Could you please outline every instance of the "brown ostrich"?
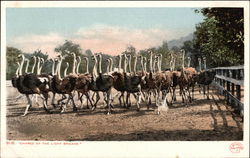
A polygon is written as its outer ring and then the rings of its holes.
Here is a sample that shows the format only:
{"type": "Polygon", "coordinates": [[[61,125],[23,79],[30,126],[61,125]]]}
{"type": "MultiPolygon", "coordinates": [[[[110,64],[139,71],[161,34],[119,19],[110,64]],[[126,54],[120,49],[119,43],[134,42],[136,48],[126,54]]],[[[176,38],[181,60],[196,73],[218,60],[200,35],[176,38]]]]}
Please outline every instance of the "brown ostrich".
{"type": "MultiPolygon", "coordinates": [[[[76,81],[75,88],[75,89],[79,94],[79,99],[81,103],[81,106],[83,102],[82,98],[84,94],[85,95],[87,100],[87,109],[91,109],[90,108],[88,103],[90,102],[91,106],[93,106],[92,102],[90,98],[89,93],[90,91],[89,86],[91,82],[92,75],[90,74],[89,73],[88,69],[89,61],[87,57],[84,57],[84,58],[86,62],[86,72],[78,75],[78,77],[76,81]]],[[[79,62],[77,68],[78,71],[79,67],[79,62]]]]}
{"type": "Polygon", "coordinates": [[[61,101],[64,106],[60,106],[62,107],[62,111],[60,112],[64,112],[66,110],[66,106],[69,102],[71,100],[73,104],[73,111],[77,111],[77,108],[74,101],[72,92],[74,89],[77,77],[78,77],[75,73],[75,66],[73,66],[73,68],[72,73],[66,76],[62,79],[61,76],[60,71],[61,73],[61,65],[63,58],[64,57],[59,56],[59,62],[57,66],[57,75],[52,76],[51,87],[53,93],[62,94],[62,99],[58,100],[58,103],[59,105],[61,101]],[[63,100],[65,100],[67,98],[66,95],[68,95],[68,100],[67,101],[65,105],[64,103],[63,100]]]}
{"type": "Polygon", "coordinates": [[[118,97],[119,101],[121,107],[122,105],[121,97],[123,101],[123,107],[126,107],[124,96],[125,90],[126,90],[125,88],[124,73],[121,72],[121,65],[122,59],[122,55],[119,55],[118,58],[119,58],[118,71],[119,72],[113,72],[112,75],[114,78],[113,86],[117,91],[121,93],[122,94],[118,97]]]}

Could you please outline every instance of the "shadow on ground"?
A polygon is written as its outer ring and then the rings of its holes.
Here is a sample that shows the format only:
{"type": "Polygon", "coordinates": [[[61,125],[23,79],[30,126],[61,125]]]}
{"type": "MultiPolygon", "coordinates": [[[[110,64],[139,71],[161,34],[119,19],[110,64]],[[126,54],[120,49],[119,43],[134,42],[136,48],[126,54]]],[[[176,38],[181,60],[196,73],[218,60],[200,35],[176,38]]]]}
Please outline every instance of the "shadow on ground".
{"type": "Polygon", "coordinates": [[[226,141],[235,140],[242,140],[243,138],[243,132],[238,129],[239,128],[231,127],[217,127],[216,130],[198,130],[194,129],[190,130],[184,130],[166,131],[162,130],[154,131],[149,131],[137,132],[126,134],[115,134],[103,133],[99,135],[92,135],[86,138],[82,139],[71,139],[68,141],[221,141],[228,140],[226,141]]]}

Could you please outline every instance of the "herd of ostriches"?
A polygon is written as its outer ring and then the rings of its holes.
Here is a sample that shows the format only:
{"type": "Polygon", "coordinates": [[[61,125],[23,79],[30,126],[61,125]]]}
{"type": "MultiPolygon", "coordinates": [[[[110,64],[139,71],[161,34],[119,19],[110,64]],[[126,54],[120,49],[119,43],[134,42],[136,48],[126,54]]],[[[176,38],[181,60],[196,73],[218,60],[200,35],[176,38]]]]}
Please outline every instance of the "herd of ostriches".
{"type": "Polygon", "coordinates": [[[39,96],[42,98],[44,110],[49,113],[48,104],[49,93],[52,93],[52,104],[54,108],[60,107],[62,113],[66,110],[66,106],[71,102],[74,111],[77,111],[77,108],[74,97],[83,102],[83,95],[87,104],[87,108],[91,110],[95,110],[97,104],[100,99],[99,93],[102,92],[105,106],[109,109],[107,114],[111,114],[113,106],[112,104],[115,98],[119,99],[120,106],[127,108],[131,107],[131,96],[135,97],[137,109],[139,112],[141,101],[146,103],[148,110],[152,102],[150,98],[154,97],[155,99],[156,110],[158,114],[162,111],[167,110],[170,105],[176,100],[176,87],[179,87],[179,93],[182,99],[183,104],[187,105],[194,100],[194,88],[196,84],[204,86],[204,95],[205,93],[205,86],[208,86],[213,80],[216,73],[212,70],[206,70],[206,59],[203,57],[204,65],[204,70],[201,70],[201,58],[198,59],[200,68],[197,72],[194,67],[189,67],[190,63],[190,58],[188,58],[188,66],[184,68],[185,51],[182,49],[182,68],[178,70],[175,70],[175,58],[171,55],[170,69],[163,71],[161,69],[162,55],[155,55],[149,50],[149,59],[142,56],[132,56],[128,54],[124,54],[118,55],[119,64],[117,68],[113,69],[113,59],[111,58],[107,59],[108,64],[106,73],[102,73],[102,54],[94,54],[91,58],[94,63],[93,71],[89,74],[88,67],[89,62],[87,57],[84,58],[86,62],[87,70],[85,73],[78,73],[80,63],[77,59],[75,53],[69,53],[66,55],[72,55],[73,57],[72,73],[68,74],[67,75],[68,63],[64,71],[64,76],[61,78],[61,64],[65,57],[60,55],[56,59],[52,59],[53,62],[51,74],[41,73],[42,67],[40,62],[44,62],[42,58],[37,57],[39,59],[36,64],[36,57],[33,57],[34,59],[34,64],[30,73],[28,70],[29,61],[22,54],[17,57],[22,58],[15,75],[12,79],[12,83],[13,87],[17,88],[20,93],[26,96],[28,102],[23,117],[27,114],[29,109],[32,105],[33,98],[39,96]],[[111,91],[113,87],[117,92],[113,97],[111,91]],[[131,67],[131,58],[134,58],[133,69],[131,67]],[[25,72],[23,72],[24,62],[27,61],[25,72]],[[139,62],[141,70],[137,70],[137,65],[139,62]],[[56,105],[55,102],[55,98],[60,98],[56,105]],[[149,70],[147,70],[147,59],[149,62],[149,70]],[[37,66],[37,71],[34,73],[35,66],[37,66]],[[166,98],[169,93],[170,97],[166,98]],[[61,97],[54,97],[58,95],[61,97]]]}

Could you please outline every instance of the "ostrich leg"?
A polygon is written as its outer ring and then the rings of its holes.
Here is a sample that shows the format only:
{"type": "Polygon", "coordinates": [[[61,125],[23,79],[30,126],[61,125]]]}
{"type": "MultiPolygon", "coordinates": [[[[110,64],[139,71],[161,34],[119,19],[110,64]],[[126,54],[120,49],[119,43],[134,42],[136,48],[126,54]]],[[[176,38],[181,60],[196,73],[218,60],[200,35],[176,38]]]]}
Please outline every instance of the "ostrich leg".
{"type": "MultiPolygon", "coordinates": [[[[83,107],[83,99],[82,98],[84,94],[82,92],[82,94],[78,96],[78,97],[80,101],[81,105],[80,106],[82,110],[83,107]]],[[[79,93],[78,92],[78,94],[79,94],[79,93]]]]}
{"type": "Polygon", "coordinates": [[[130,93],[127,92],[126,101],[126,106],[127,108],[131,107],[130,102],[131,104],[130,99],[130,93]]]}
{"type": "Polygon", "coordinates": [[[69,99],[72,101],[73,105],[73,111],[77,111],[77,109],[76,105],[74,101],[74,97],[72,93],[69,94],[69,99]]]}
{"type": "Polygon", "coordinates": [[[107,95],[107,101],[108,111],[107,115],[110,115],[111,113],[111,103],[110,105],[111,97],[111,90],[110,88],[107,92],[106,97],[107,95]]]}
{"type": "Polygon", "coordinates": [[[43,106],[45,111],[49,113],[51,113],[48,109],[47,102],[48,104],[48,93],[44,93],[40,95],[42,96],[41,97],[43,100],[43,106]]]}
{"type": "MultiPolygon", "coordinates": [[[[92,108],[92,111],[96,109],[96,106],[98,102],[100,99],[100,97],[99,92],[96,92],[96,101],[92,108]]],[[[93,97],[92,96],[92,98],[93,98],[93,97]]]]}
{"type": "Polygon", "coordinates": [[[67,98],[64,93],[63,95],[62,93],[62,99],[58,100],[57,103],[59,106],[60,102],[61,102],[67,98]]]}
{"type": "Polygon", "coordinates": [[[54,103],[55,99],[56,93],[53,92],[52,102],[51,103],[54,109],[55,107],[56,109],[56,104],[54,103]]]}
{"type": "Polygon", "coordinates": [[[28,101],[28,105],[27,103],[26,108],[24,114],[21,116],[26,116],[30,107],[32,106],[32,102],[31,99],[30,99],[28,94],[25,95],[28,101]]]}
{"type": "Polygon", "coordinates": [[[88,104],[89,101],[92,108],[93,106],[93,104],[90,98],[89,93],[88,91],[86,94],[85,92],[85,95],[87,99],[87,108],[90,109],[90,108],[88,104]]]}
{"type": "Polygon", "coordinates": [[[194,89],[195,85],[193,85],[192,88],[192,102],[194,99],[194,89]]]}
{"type": "Polygon", "coordinates": [[[137,111],[140,111],[141,95],[141,92],[137,92],[136,94],[133,94],[136,99],[137,111]]]}
{"type": "Polygon", "coordinates": [[[209,85],[207,85],[207,100],[210,100],[209,95],[209,85]]]}

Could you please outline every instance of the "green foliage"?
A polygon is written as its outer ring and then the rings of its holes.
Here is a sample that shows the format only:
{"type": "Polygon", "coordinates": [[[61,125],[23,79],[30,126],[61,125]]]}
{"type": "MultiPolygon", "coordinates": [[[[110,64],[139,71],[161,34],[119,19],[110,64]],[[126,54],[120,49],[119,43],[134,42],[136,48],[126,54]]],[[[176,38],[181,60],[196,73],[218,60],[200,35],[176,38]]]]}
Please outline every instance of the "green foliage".
{"type": "Polygon", "coordinates": [[[221,66],[227,66],[244,64],[244,25],[243,8],[204,8],[199,11],[206,17],[203,22],[196,26],[196,30],[194,34],[194,49],[195,49],[194,53],[196,57],[206,56],[207,60],[208,66],[212,67],[221,66]]]}
{"type": "MultiPolygon", "coordinates": [[[[82,50],[79,44],[76,44],[71,41],[65,40],[64,44],[60,45],[59,46],[55,48],[55,52],[57,52],[63,56],[65,57],[62,63],[61,68],[61,74],[63,74],[64,70],[66,67],[66,63],[68,63],[69,64],[68,73],[72,73],[73,69],[73,55],[69,54],[71,53],[75,53],[76,57],[79,56],[83,59],[84,55],[83,56],[82,50]]],[[[83,61],[81,61],[81,63],[79,67],[79,72],[80,72],[86,71],[86,63],[83,63],[83,61]]]]}
{"type": "Polygon", "coordinates": [[[23,53],[22,52],[22,51],[16,48],[12,47],[7,47],[6,56],[7,61],[5,62],[7,62],[6,75],[6,79],[8,80],[12,78],[15,74],[16,70],[17,70],[18,66],[17,62],[20,62],[20,59],[18,59],[18,55],[23,53]]]}

